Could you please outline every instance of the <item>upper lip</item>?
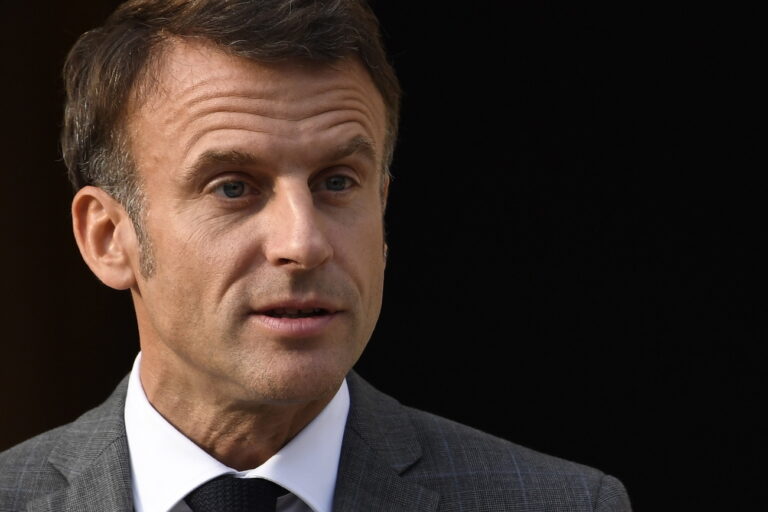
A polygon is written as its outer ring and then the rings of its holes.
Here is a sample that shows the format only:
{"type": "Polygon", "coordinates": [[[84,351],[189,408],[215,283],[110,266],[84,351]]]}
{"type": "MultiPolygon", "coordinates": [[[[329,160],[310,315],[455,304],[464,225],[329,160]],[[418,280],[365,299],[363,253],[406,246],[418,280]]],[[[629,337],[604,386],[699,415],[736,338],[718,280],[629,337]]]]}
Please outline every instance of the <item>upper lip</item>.
{"type": "Polygon", "coordinates": [[[322,299],[289,299],[270,303],[254,308],[253,312],[260,314],[279,309],[298,310],[304,310],[321,309],[331,313],[339,312],[341,309],[330,301],[322,299]]]}

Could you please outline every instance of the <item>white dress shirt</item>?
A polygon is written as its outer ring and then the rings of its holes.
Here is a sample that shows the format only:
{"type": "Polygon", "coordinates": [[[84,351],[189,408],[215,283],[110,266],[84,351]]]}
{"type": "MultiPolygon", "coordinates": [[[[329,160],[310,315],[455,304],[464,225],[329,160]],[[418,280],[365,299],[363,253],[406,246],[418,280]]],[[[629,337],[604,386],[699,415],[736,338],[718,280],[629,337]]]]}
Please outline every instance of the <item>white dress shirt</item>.
{"type": "Polygon", "coordinates": [[[125,409],[125,423],[131,463],[134,506],[136,512],[191,512],[182,498],[201,484],[220,475],[229,473],[242,478],[260,477],[275,482],[290,492],[278,498],[277,512],[331,512],[343,435],[349,408],[349,393],[345,379],[334,397],[313,421],[278,452],[257,468],[246,471],[237,471],[216,460],[177,430],[155,410],[146,397],[139,376],[141,353],[136,358],[129,380],[125,409]]]}

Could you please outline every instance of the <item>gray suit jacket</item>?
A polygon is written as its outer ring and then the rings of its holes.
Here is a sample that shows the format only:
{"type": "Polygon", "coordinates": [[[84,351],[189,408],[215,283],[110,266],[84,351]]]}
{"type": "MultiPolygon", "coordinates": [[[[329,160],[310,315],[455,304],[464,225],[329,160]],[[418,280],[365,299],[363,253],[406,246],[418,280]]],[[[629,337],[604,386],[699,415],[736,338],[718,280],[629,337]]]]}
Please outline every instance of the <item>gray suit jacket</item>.
{"type": "MultiPolygon", "coordinates": [[[[629,500],[620,482],[594,469],[541,454],[445,419],[403,406],[392,398],[379,392],[352,371],[348,377],[351,405],[344,438],[334,503],[334,511],[394,512],[461,511],[630,511],[629,500]]],[[[35,437],[0,454],[0,512],[116,512],[132,510],[131,473],[123,416],[127,379],[124,379],[107,401],[72,423],[35,437]]]]}

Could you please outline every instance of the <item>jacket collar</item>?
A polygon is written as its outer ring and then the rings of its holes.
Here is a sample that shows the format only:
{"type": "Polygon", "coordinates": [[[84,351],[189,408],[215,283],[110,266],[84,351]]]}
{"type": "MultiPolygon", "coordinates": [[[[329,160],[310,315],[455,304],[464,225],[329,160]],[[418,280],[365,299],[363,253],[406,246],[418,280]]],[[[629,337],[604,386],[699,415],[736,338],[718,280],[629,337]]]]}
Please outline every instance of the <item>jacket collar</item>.
{"type": "Polygon", "coordinates": [[[127,382],[127,376],[104,403],[65,427],[57,444],[52,451],[48,460],[65,478],[69,486],[29,503],[27,511],[32,512],[55,511],[73,511],[94,512],[108,510],[132,510],[130,461],[123,417],[127,382]]]}
{"type": "Polygon", "coordinates": [[[394,399],[376,390],[353,371],[347,376],[351,405],[344,436],[334,501],[334,511],[370,510],[379,512],[412,511],[432,511],[437,509],[439,494],[406,479],[401,475],[421,458],[422,452],[414,427],[405,409],[394,399]]]}

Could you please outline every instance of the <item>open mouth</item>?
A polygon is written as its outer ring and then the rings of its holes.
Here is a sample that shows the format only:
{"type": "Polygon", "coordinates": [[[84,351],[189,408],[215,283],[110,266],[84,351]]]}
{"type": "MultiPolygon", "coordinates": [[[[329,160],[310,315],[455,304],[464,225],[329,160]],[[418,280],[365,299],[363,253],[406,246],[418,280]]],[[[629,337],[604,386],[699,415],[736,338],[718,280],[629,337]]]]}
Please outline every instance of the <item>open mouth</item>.
{"type": "Polygon", "coordinates": [[[275,318],[308,318],[329,315],[331,311],[321,308],[297,309],[289,308],[277,308],[269,310],[263,312],[264,315],[275,318]]]}
{"type": "Polygon", "coordinates": [[[339,314],[343,312],[327,304],[312,301],[303,303],[275,303],[253,311],[252,317],[255,322],[272,335],[282,340],[292,339],[304,340],[315,337],[323,338],[338,320],[339,314]]]}

